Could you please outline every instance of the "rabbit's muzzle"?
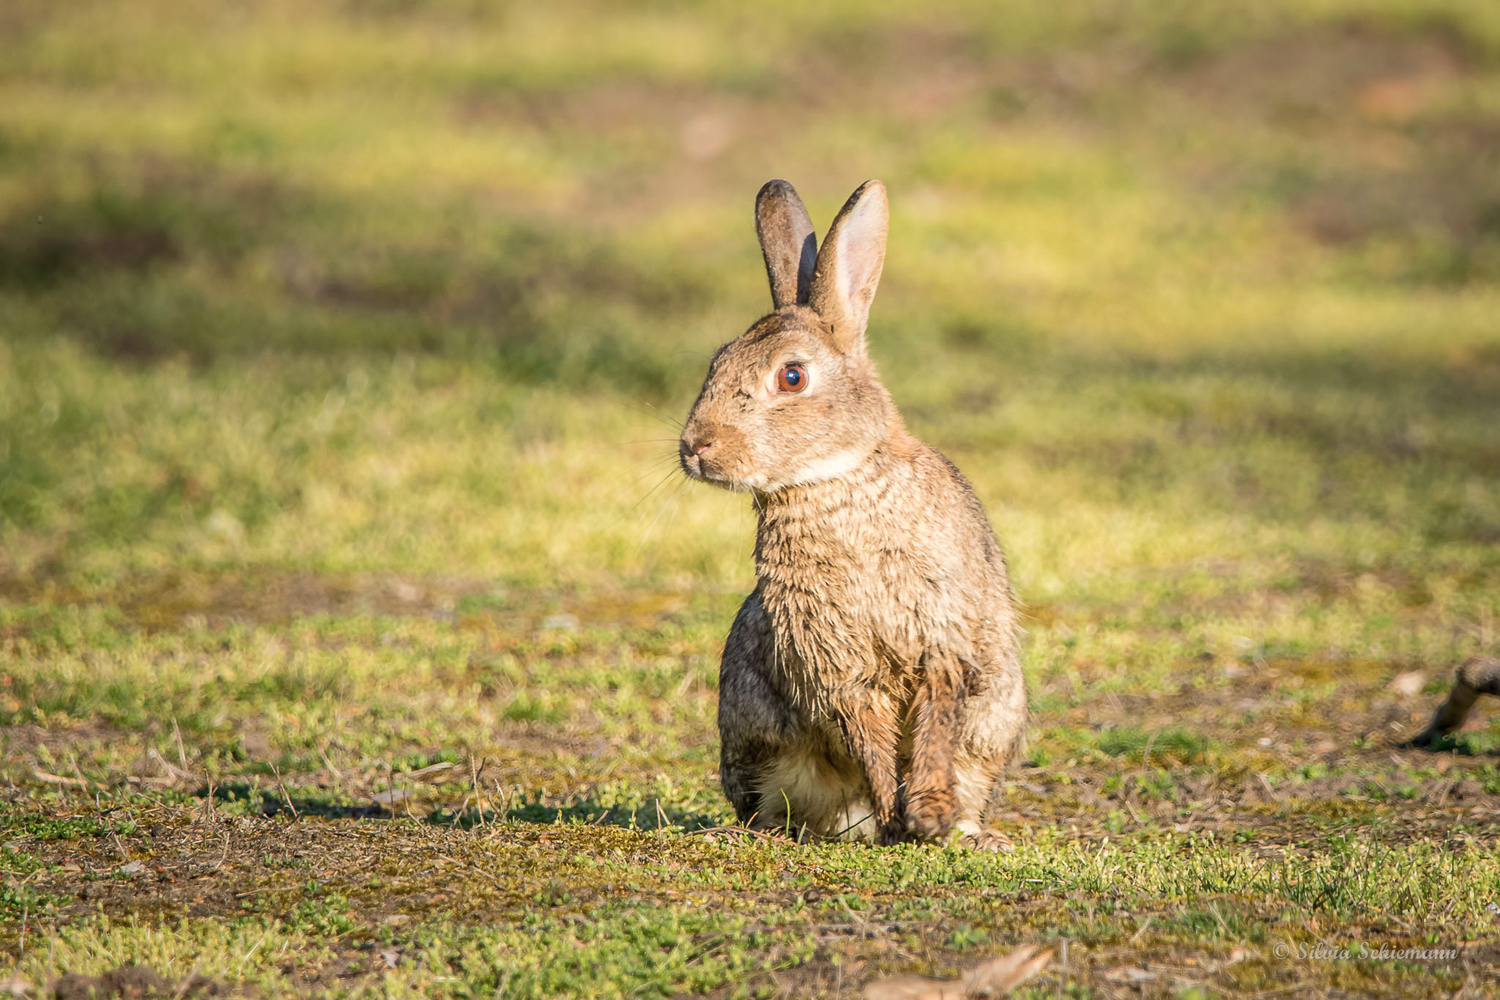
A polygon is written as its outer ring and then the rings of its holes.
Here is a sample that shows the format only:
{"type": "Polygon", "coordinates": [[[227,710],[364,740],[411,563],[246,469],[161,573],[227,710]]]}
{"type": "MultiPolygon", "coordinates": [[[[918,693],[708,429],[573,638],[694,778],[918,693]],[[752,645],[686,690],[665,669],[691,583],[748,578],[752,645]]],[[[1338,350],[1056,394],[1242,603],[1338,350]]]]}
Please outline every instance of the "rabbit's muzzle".
{"type": "Polygon", "coordinates": [[[679,456],[682,467],[689,477],[695,479],[706,479],[704,468],[704,455],[714,447],[714,441],[701,441],[695,438],[691,440],[685,436],[679,443],[679,456]]]}
{"type": "Polygon", "coordinates": [[[732,490],[755,486],[758,480],[754,473],[754,449],[747,447],[745,434],[736,426],[720,421],[700,418],[689,420],[679,442],[679,462],[689,478],[732,490]]]}

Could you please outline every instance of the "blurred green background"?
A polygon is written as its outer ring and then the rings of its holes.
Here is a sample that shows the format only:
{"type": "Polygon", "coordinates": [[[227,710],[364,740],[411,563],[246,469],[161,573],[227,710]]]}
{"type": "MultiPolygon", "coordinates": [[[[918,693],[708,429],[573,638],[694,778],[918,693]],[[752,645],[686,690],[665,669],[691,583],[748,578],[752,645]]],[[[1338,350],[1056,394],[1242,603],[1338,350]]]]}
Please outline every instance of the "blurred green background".
{"type": "Polygon", "coordinates": [[[752,526],[742,499],[678,483],[674,436],[713,350],[769,307],[750,215],[757,186],[774,175],[796,183],[821,229],[857,182],[879,176],[892,192],[892,243],[870,333],[873,353],[910,423],[972,476],[1011,555],[1020,596],[1036,606],[1132,586],[1139,573],[1223,564],[1229,577],[1260,582],[1373,571],[1459,617],[1491,613],[1500,527],[1500,7],[1463,0],[1322,0],[1318,2],[705,3],[537,4],[407,0],[228,3],[8,0],[0,19],[0,575],[11,592],[95,593],[185,571],[404,575],[531,588],[746,589],[752,526]]]}

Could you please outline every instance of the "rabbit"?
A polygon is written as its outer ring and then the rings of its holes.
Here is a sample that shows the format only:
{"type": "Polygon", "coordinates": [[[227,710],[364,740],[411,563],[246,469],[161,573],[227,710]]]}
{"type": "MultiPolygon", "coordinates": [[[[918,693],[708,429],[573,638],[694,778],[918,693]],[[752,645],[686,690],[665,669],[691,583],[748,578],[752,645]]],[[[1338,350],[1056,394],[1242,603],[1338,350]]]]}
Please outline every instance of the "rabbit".
{"type": "Polygon", "coordinates": [[[1457,671],[1454,684],[1445,702],[1440,706],[1426,729],[1411,741],[1410,745],[1426,748],[1439,738],[1453,733],[1463,725],[1470,710],[1481,694],[1500,696],[1500,660],[1474,657],[1461,664],[1457,671]]]}
{"type": "Polygon", "coordinates": [[[1024,749],[1028,699],[1018,651],[1019,615],[1003,554],[972,486],[950,461],[907,431],[866,350],[865,330],[884,259],[889,219],[886,189],[875,179],[862,184],[841,208],[819,250],[809,215],[790,183],[772,179],[756,197],[756,224],[775,309],[716,353],[679,439],[680,464],[688,478],[752,495],[759,522],[754,552],[757,582],[734,621],[721,658],[719,713],[722,786],[740,821],[754,829],[885,844],[959,836],[974,849],[1008,850],[1007,837],[983,825],[994,805],[1005,769],[1024,749]]]}

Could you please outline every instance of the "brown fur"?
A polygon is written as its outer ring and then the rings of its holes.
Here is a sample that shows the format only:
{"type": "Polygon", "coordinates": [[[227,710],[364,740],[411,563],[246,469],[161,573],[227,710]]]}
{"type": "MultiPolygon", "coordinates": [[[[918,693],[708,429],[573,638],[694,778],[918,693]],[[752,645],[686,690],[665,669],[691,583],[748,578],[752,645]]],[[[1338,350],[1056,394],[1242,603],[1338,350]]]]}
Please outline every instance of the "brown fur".
{"type": "Polygon", "coordinates": [[[864,329],[884,258],[887,217],[884,187],[873,181],[860,186],[838,215],[806,279],[813,229],[791,185],[773,180],[757,199],[757,222],[776,309],[718,352],[682,434],[680,458],[688,476],[754,495],[759,518],[755,556],[758,583],[734,622],[721,662],[720,713],[723,787],[742,821],[820,836],[852,836],[892,843],[908,836],[938,839],[956,826],[981,843],[980,825],[1006,767],[1023,745],[1027,706],[1017,647],[1017,615],[1001,551],[971,486],[950,462],[908,432],[865,351],[864,329]],[[797,393],[778,392],[775,374],[790,361],[806,366],[806,389],[797,393]]]}

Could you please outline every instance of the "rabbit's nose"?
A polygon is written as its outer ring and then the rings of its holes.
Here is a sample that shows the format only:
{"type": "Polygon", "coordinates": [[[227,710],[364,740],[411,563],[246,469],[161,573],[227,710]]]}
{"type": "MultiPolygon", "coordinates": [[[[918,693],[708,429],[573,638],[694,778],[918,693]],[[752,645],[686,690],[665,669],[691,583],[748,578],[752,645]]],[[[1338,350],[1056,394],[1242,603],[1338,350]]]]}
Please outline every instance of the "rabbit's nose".
{"type": "Polygon", "coordinates": [[[680,452],[684,458],[696,456],[701,456],[715,445],[711,439],[706,441],[695,438],[684,437],[680,443],[680,452]]]}

